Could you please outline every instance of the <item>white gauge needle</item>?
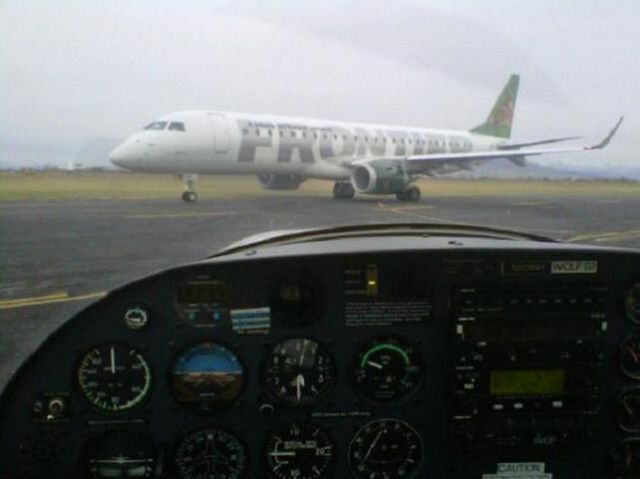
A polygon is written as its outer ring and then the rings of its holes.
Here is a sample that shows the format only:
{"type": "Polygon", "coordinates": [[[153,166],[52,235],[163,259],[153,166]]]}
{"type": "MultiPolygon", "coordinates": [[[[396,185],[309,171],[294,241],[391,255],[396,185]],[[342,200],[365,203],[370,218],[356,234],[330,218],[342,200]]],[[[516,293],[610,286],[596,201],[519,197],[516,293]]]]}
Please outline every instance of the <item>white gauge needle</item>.
{"type": "Polygon", "coordinates": [[[274,451],[269,453],[270,456],[274,456],[277,457],[281,456],[285,456],[289,457],[296,456],[296,453],[292,451],[289,452],[285,451],[274,451]]]}
{"type": "Polygon", "coordinates": [[[364,458],[365,463],[368,459],[370,455],[380,439],[383,433],[387,431],[383,430],[380,430],[377,435],[373,442],[371,444],[366,453],[364,457],[364,458]]]}
{"type": "Polygon", "coordinates": [[[376,362],[370,360],[366,363],[369,365],[377,369],[383,370],[383,366],[380,364],[376,362]]]}
{"type": "Polygon", "coordinates": [[[116,373],[115,358],[115,353],[113,345],[110,350],[110,363],[112,375],[116,373]]]}
{"type": "Polygon", "coordinates": [[[302,393],[301,389],[305,384],[305,380],[303,375],[299,373],[296,379],[296,390],[297,400],[300,401],[301,399],[302,393]]]}
{"type": "Polygon", "coordinates": [[[304,360],[305,352],[309,343],[309,341],[308,340],[304,340],[304,344],[299,361],[299,367],[302,367],[304,360]]]}

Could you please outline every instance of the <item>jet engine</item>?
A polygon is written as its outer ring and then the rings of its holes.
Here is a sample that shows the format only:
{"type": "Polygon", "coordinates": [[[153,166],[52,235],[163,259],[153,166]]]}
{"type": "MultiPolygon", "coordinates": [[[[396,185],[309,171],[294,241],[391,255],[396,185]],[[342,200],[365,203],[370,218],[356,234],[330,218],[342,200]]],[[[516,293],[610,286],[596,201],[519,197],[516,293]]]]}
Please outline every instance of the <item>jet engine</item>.
{"type": "Polygon", "coordinates": [[[282,175],[267,173],[257,174],[258,180],[263,189],[270,190],[297,190],[304,179],[296,175],[288,174],[290,175],[282,175]]]}
{"type": "Polygon", "coordinates": [[[397,162],[382,160],[378,160],[360,164],[353,169],[351,176],[351,182],[359,193],[376,194],[392,194],[401,192],[406,190],[411,181],[411,178],[402,165],[397,162]]]}

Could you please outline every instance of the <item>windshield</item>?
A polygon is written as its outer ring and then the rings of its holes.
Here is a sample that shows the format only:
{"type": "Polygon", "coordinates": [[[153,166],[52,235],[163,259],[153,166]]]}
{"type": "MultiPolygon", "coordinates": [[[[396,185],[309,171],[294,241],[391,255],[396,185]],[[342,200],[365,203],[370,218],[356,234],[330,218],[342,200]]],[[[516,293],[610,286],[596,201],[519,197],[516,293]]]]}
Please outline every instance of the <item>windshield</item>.
{"type": "Polygon", "coordinates": [[[143,128],[146,130],[164,130],[167,124],[167,122],[153,122],[143,128]]]}
{"type": "MultiPolygon", "coordinates": [[[[465,225],[511,230],[566,242],[640,248],[640,160],[638,156],[640,52],[640,2],[550,2],[409,0],[274,2],[104,2],[5,0],[0,7],[2,37],[0,159],[0,390],[23,359],[68,317],[117,286],[160,269],[205,257],[246,236],[267,231],[382,223],[465,225]]],[[[497,377],[498,389],[509,378],[497,377]]]]}

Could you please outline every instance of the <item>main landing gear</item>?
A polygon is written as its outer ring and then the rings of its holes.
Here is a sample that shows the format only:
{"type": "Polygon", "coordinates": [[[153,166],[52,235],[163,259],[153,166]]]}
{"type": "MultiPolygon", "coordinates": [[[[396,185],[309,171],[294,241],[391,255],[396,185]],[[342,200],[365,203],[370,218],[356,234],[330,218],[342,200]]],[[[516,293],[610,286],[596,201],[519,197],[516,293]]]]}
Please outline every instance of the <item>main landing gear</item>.
{"type": "Polygon", "coordinates": [[[185,183],[185,190],[182,195],[182,201],[189,203],[195,203],[199,197],[195,191],[195,185],[198,178],[198,174],[183,174],[182,178],[185,183]]]}
{"type": "Polygon", "coordinates": [[[333,188],[333,197],[339,199],[352,199],[355,195],[355,190],[351,182],[345,181],[336,181],[333,188]]]}
{"type": "Polygon", "coordinates": [[[396,193],[396,198],[400,201],[407,201],[416,202],[420,200],[421,194],[421,190],[416,186],[412,186],[407,189],[396,193]]]}

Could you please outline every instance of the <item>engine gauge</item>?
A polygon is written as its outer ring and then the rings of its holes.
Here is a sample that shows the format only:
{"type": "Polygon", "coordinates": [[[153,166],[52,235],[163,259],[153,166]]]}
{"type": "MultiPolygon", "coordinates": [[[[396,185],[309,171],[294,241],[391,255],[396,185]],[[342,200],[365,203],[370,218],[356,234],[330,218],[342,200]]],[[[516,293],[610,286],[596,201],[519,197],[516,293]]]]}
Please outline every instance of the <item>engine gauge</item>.
{"type": "Polygon", "coordinates": [[[640,333],[634,333],[626,337],[622,343],[620,353],[620,367],[624,374],[631,378],[640,380],[640,333]]]}
{"type": "Polygon", "coordinates": [[[420,361],[413,345],[408,342],[396,337],[384,337],[373,340],[368,344],[357,354],[353,370],[353,378],[355,389],[366,399],[374,403],[393,403],[402,401],[412,395],[419,387],[421,380],[422,373],[420,361]]]}
{"type": "Polygon", "coordinates": [[[243,368],[236,354],[225,346],[214,342],[204,341],[191,346],[178,355],[171,369],[171,386],[174,396],[179,403],[202,409],[208,409],[224,407],[234,402],[241,391],[244,383],[244,373],[243,368]]]}
{"type": "Polygon", "coordinates": [[[636,283],[624,292],[624,305],[626,314],[629,320],[637,324],[640,324],[640,283],[636,283]]]}
{"type": "Polygon", "coordinates": [[[610,477],[614,479],[634,479],[640,476],[640,439],[636,438],[624,440],[611,450],[609,454],[610,477]]]}
{"type": "Polygon", "coordinates": [[[321,479],[329,477],[330,471],[335,459],[335,447],[328,433],[322,429],[308,423],[292,423],[282,430],[268,435],[263,453],[265,468],[270,479],[321,479]]]}
{"type": "Polygon", "coordinates": [[[92,440],[86,450],[86,456],[88,476],[95,479],[112,478],[152,478],[157,477],[157,452],[153,444],[144,435],[131,431],[110,431],[92,440]]]}
{"type": "Polygon", "coordinates": [[[287,340],[277,344],[267,358],[263,372],[264,387],[273,399],[288,405],[301,406],[306,406],[314,404],[329,396],[335,384],[335,363],[332,357],[321,344],[313,340],[304,338],[296,338],[287,340]]]}
{"type": "Polygon", "coordinates": [[[215,428],[204,428],[192,432],[182,439],[176,447],[174,462],[179,477],[183,479],[236,479],[242,477],[247,463],[247,452],[245,447],[236,436],[226,431],[215,428]]]}
{"type": "Polygon", "coordinates": [[[634,388],[624,392],[619,398],[616,407],[616,415],[620,428],[627,432],[640,432],[640,388],[634,388]]]}
{"type": "Polygon", "coordinates": [[[150,393],[151,385],[151,372],[147,361],[138,350],[122,343],[111,342],[99,345],[86,352],[82,358],[76,372],[77,380],[82,393],[92,406],[105,413],[121,413],[129,411],[143,403],[150,393]]]}
{"type": "Polygon", "coordinates": [[[406,422],[394,419],[380,419],[369,422],[356,433],[349,446],[348,458],[350,470],[355,477],[365,479],[408,479],[417,477],[422,466],[424,453],[422,440],[418,432],[406,422]]]}

